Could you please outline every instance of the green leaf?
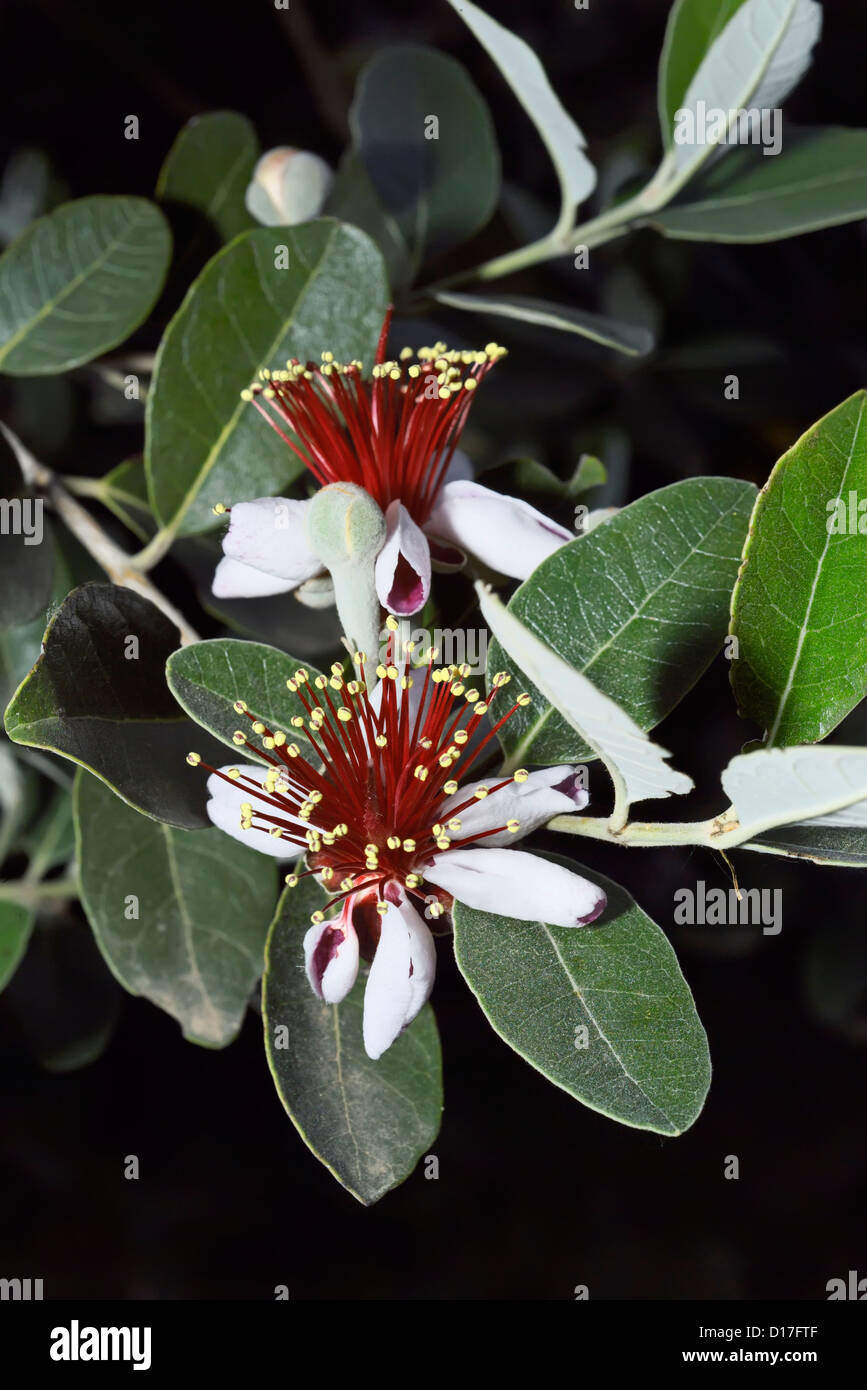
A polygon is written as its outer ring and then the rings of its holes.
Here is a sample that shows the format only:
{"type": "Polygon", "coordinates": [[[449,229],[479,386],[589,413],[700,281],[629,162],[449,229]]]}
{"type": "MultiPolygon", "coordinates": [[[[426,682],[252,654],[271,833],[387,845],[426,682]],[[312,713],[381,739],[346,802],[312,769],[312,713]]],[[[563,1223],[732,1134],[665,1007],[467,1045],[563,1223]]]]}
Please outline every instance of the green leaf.
{"type": "Polygon", "coordinates": [[[239,395],[261,367],[283,368],[288,357],[318,361],[323,350],[330,349],[341,362],[359,358],[370,368],[386,308],[387,289],[382,258],[373,243],[356,228],[322,219],[292,228],[264,228],[244,234],[215,256],[192,286],[161,341],[147,404],[146,468],[153,511],[163,525],[184,534],[198,533],[218,524],[211,510],[218,501],[235,502],[276,494],[303,469],[301,463],[285,443],[239,395]],[[282,269],[282,248],[286,248],[288,267],[282,269]]]}
{"type": "MultiPolygon", "coordinates": [[[[293,716],[306,718],[307,712],[296,694],[290,693],[286,684],[302,663],[275,648],[255,642],[220,638],[187,646],[173,653],[166,666],[167,683],[178,702],[196,722],[237,751],[231,736],[245,721],[233,708],[235,700],[245,701],[250,711],[273,729],[286,731],[293,716]]],[[[304,667],[312,681],[320,672],[306,663],[304,667]]],[[[245,750],[244,757],[252,756],[259,757],[252,750],[245,750]]]]}
{"type": "Polygon", "coordinates": [[[480,609],[494,636],[523,674],[604,763],[616,788],[613,820],[619,829],[626,822],[628,806],[633,802],[685,793],[693,788],[691,779],[667,766],[669,752],[652,742],[616,702],[598,690],[587,677],[565,661],[509,611],[493,593],[485,591],[479,582],[480,609]]]}
{"type": "Polygon", "coordinates": [[[826,822],[804,822],[785,826],[764,833],[740,846],[744,849],[805,860],[821,865],[862,868],[867,866],[867,824],[849,826],[832,824],[833,817],[828,817],[826,822]]]}
{"type": "Polygon", "coordinates": [[[25,486],[15,453],[4,434],[0,431],[0,629],[19,627],[44,610],[51,596],[55,569],[55,555],[51,532],[43,515],[43,499],[36,499],[25,486]]]}
{"type": "Polygon", "coordinates": [[[590,927],[569,929],[513,920],[455,903],[454,923],[457,964],[496,1032],[521,1056],[555,1084],[592,1109],[628,1125],[668,1135],[682,1134],[700,1114],[711,1078],[707,1041],[688,988],[666,936],[621,887],[598,873],[556,856],[549,856],[605,889],[609,903],[602,919],[590,927]]]}
{"type": "Polygon", "coordinates": [[[451,4],[488,52],[536,127],[555,166],[561,186],[563,219],[588,197],[596,184],[596,172],[584,153],[585,142],[582,132],[563,107],[550,85],[541,63],[529,45],[467,0],[450,0],[451,4]]]}
{"type": "Polygon", "coordinates": [[[147,489],[147,483],[143,457],[138,456],[123,461],[110,470],[101,481],[99,500],[113,512],[124,525],[144,542],[153,534],[154,527],[147,489]]]}
{"type": "Polygon", "coordinates": [[[27,907],[0,899],[0,990],[4,989],[14,974],[26,950],[35,919],[33,914],[27,907]]]}
{"type": "Polygon", "coordinates": [[[675,0],[669,15],[658,74],[658,102],[661,131],[666,150],[672,147],[675,114],[683,105],[688,87],[702,60],[713,43],[745,0],[675,0]]]}
{"type": "Polygon", "coordinates": [[[51,750],[90,770],[128,804],[152,818],[191,830],[210,824],[205,812],[205,781],[185,763],[186,754],[195,743],[209,762],[223,751],[185,717],[165,684],[165,660],[179,643],[178,630],[152,603],[129,590],[111,585],[88,584],[72,591],[49,624],[41,657],[14,696],[5,714],[6,731],[14,743],[51,750]]]}
{"type": "Polygon", "coordinates": [[[155,197],[161,202],[179,204],[200,213],[217,232],[221,241],[227,242],[237,235],[257,225],[245,208],[245,193],[260,151],[259,143],[252,123],[244,116],[231,111],[217,111],[195,117],[180,131],[165,160],[158,178],[155,197]]]}
{"type": "MultiPolygon", "coordinates": [[[[513,595],[508,610],[568,663],[619,704],[643,731],[650,730],[665,718],[703,673],[724,642],[729,603],[756,488],[736,479],[708,478],[684,480],[637,500],[600,527],[553,553],[513,595]]],[[[516,711],[499,735],[511,765],[585,761],[591,750],[549,704],[528,686],[533,703],[516,711]]],[[[516,671],[495,642],[488,653],[488,672],[516,671]]],[[[516,688],[514,683],[493,699],[492,712],[501,716],[510,705],[507,695],[516,688]]]]}
{"type": "Polygon", "coordinates": [[[438,291],[433,296],[437,301],[454,308],[479,314],[516,320],[580,335],[606,347],[615,349],[629,355],[644,355],[651,351],[654,344],[652,334],[644,327],[622,323],[606,317],[531,297],[499,294],[495,296],[457,293],[449,291],[438,291]]]}
{"type": "Polygon", "coordinates": [[[437,1137],[442,1113],[441,1055],[435,1019],[429,1004],[378,1061],[372,1061],[364,1051],[361,1031],[365,974],[340,1005],[326,1005],[315,996],[303,971],[303,941],[311,913],[325,902],[324,892],[309,878],[283,893],[268,937],[263,993],[263,1020],[268,1061],[280,1097],[295,1127],[313,1153],[361,1203],[371,1205],[406,1178],[437,1137]]]}
{"type": "Polygon", "coordinates": [[[147,318],[162,288],[171,252],[171,237],[164,217],[152,203],[137,197],[93,196],[68,203],[36,222],[0,256],[0,371],[15,375],[50,375],[85,363],[124,341],[147,318]]]}
{"type": "Polygon", "coordinates": [[[20,847],[29,856],[28,875],[32,880],[39,881],[54,868],[67,864],[74,855],[74,832],[70,791],[64,787],[57,787],[54,792],[46,809],[36,822],[21,839],[20,847]]]}
{"type": "Polygon", "coordinates": [[[675,171],[670,193],[677,191],[718,149],[728,149],[728,142],[742,137],[736,124],[739,110],[756,111],[778,108],[806,71],[821,28],[822,10],[816,0],[748,0],[735,11],[700,63],[683,98],[682,111],[694,113],[695,127],[692,139],[680,141],[675,137],[671,154],[675,171]],[[726,115],[719,128],[702,129],[701,113],[722,110],[726,115]]]}
{"type": "Polygon", "coordinates": [[[509,465],[509,474],[515,490],[522,494],[529,491],[571,499],[581,496],[585,492],[605,483],[608,474],[604,465],[597,457],[582,453],[570,479],[562,479],[549,468],[534,458],[519,458],[509,465]]]}
{"type": "Polygon", "coordinates": [[[738,641],[738,659],[732,662],[731,678],[740,714],[766,729],[769,746],[813,743],[825,737],[867,692],[867,552],[865,512],[857,513],[857,499],[867,499],[867,392],[861,390],[823,417],[779,460],[756,503],[739,579],[733,595],[731,629],[738,641]],[[842,499],[847,530],[839,534],[828,529],[837,522],[833,508],[834,499],[842,499]]]}
{"type": "Polygon", "coordinates": [[[417,267],[426,259],[468,239],[489,220],[497,204],[500,181],[500,163],[493,124],[484,100],[461,64],[437,51],[414,43],[383,48],[367,65],[360,76],[350,116],[354,146],[383,205],[397,225],[417,267]]]}
{"type": "Polygon", "coordinates": [[[690,185],[685,198],[662,209],[650,219],[651,225],[668,237],[692,240],[730,242],[759,242],[776,240],[867,217],[867,130],[828,127],[786,132],[784,148],[777,157],[765,157],[755,148],[738,149],[690,185]]]}
{"type": "Polygon", "coordinates": [[[192,833],[148,821],[121,805],[98,780],[78,773],[74,791],[76,842],[83,904],[101,952],[115,977],[131,994],[142,995],[179,1021],[186,1039],[219,1049],[232,1041],[240,1029],[249,995],[262,971],[265,940],[277,890],[276,868],[273,861],[216,829],[192,833]]]}

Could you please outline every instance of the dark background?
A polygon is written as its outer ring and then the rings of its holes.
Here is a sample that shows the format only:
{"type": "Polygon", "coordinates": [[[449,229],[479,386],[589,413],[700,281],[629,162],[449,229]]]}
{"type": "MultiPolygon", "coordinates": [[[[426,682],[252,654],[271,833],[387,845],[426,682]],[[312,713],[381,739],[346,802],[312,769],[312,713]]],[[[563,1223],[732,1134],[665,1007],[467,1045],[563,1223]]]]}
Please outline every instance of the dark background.
{"type": "MultiPolygon", "coordinates": [[[[443,943],[434,1000],[444,1041],[446,1097],[438,1182],[417,1173],[373,1210],[361,1209],[307,1152],[274,1096],[254,1012],[235,1046],[215,1054],[184,1043],[175,1024],[145,1002],[124,997],[106,1006],[117,1022],[108,1050],[83,1070],[51,1075],[32,1061],[20,1015],[31,977],[23,974],[16,1020],[0,1019],[0,1274],[44,1277],[46,1297],[270,1298],[280,1283],[296,1298],[569,1299],[579,1283],[595,1298],[824,1298],[827,1280],[866,1266],[863,1100],[867,1006],[864,875],[737,852],[741,885],[783,888],[783,931],[672,927],[673,892],[698,880],[727,888],[726,865],[706,852],[622,850],[587,845],[587,861],[622,881],[672,937],[708,1032],[716,1074],[704,1115],[676,1141],[626,1129],[578,1106],[513,1055],[486,1024],[443,943]],[[140,1181],[123,1179],[126,1154],[141,1159],[140,1181]],[[740,1158],[740,1180],[723,1179],[726,1155],[740,1158]]],[[[499,459],[526,446],[567,476],[581,447],[601,446],[613,468],[609,500],[623,501],[692,473],[723,473],[764,481],[775,459],[808,425],[865,382],[864,224],[765,246],[719,246],[664,242],[647,232],[599,251],[580,286],[570,267],[542,268],[509,285],[591,307],[627,306],[656,319],[661,348],[649,361],[626,361],[563,336],[528,338],[494,330],[512,349],[475,427],[479,450],[499,459]],[[723,375],[739,374],[740,400],[723,401],[723,375]]],[[[493,110],[507,179],[552,208],[555,184],[533,129],[475,41],[444,2],[293,5],[289,22],[264,0],[188,6],[156,0],[144,6],[33,0],[0,5],[0,48],[4,54],[0,163],[23,144],[44,150],[70,197],[103,191],[151,194],[162,159],[183,121],[205,109],[238,108],[254,120],[264,147],[288,142],[338,159],[345,106],[359,65],[383,44],[411,39],[435,44],[467,64],[493,110]],[[139,115],[141,140],[123,140],[123,118],[139,115]]],[[[668,6],[661,0],[595,0],[579,14],[568,0],[496,4],[487,8],[534,44],[602,169],[624,152],[648,168],[657,156],[655,68],[668,6]]],[[[718,811],[717,772],[754,732],[737,721],[722,657],[658,736],[702,787],[682,816],[718,811]]],[[[814,66],[786,108],[799,123],[864,125],[865,8],[831,0],[814,66]]],[[[98,473],[139,447],[140,428],[121,421],[95,426],[93,377],[79,372],[62,392],[63,423],[43,445],[55,467],[98,473]]],[[[514,245],[507,220],[499,215],[474,246],[435,271],[442,273],[514,245]]],[[[78,966],[60,982],[85,1008],[106,993],[104,975],[78,966]]],[[[36,436],[61,408],[54,386],[40,382],[30,411],[36,436]]],[[[33,985],[30,1033],[52,1027],[53,1002],[33,985]]],[[[159,578],[181,598],[182,577],[169,564],[159,578]]],[[[855,714],[848,737],[867,742],[867,720],[855,714]]],[[[21,412],[4,386],[0,408],[21,412]]]]}

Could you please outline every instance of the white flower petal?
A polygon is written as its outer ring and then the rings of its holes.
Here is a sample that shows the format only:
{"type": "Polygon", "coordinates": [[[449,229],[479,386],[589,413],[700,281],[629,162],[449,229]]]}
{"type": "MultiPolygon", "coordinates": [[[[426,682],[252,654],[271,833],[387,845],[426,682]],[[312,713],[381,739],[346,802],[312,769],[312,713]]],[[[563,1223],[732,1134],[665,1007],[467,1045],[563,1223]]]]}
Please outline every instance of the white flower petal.
{"type": "MultiPolygon", "coordinates": [[[[587,790],[577,785],[575,768],[567,764],[533,771],[522,784],[514,782],[474,802],[457,814],[461,829],[447,832],[456,842],[515,820],[519,823],[518,831],[487,836],[484,842],[485,847],[510,845],[543,825],[555,815],[571,813],[584,808],[589,800],[587,790]]],[[[478,788],[494,786],[499,779],[494,775],[484,779],[466,784],[440,805],[437,818],[444,823],[478,788]]]]}
{"type": "Polygon", "coordinates": [[[359,946],[358,937],[351,920],[351,912],[344,906],[341,916],[311,927],[304,937],[305,966],[309,982],[315,993],[327,1003],[339,1003],[349,994],[356,980],[359,961],[359,946]]]}
{"type": "Polygon", "coordinates": [[[481,559],[485,564],[503,574],[520,579],[528,577],[537,566],[564,543],[575,538],[573,534],[549,519],[521,499],[508,497],[470,481],[455,481],[444,485],[436,506],[426,524],[426,529],[434,537],[451,541],[481,559]]]}
{"type": "MultiPolygon", "coordinates": [[[[256,806],[250,788],[239,781],[228,782],[212,773],[206,782],[210,799],[206,806],[206,811],[213,824],[239,841],[258,851],[279,859],[291,859],[297,857],[301,848],[287,839],[272,836],[266,831],[253,827],[247,830],[241,830],[241,803],[248,802],[256,806]]],[[[225,774],[233,767],[238,767],[242,774],[260,784],[264,782],[267,769],[257,765],[236,764],[225,766],[219,770],[225,774]]],[[[303,827],[303,822],[286,812],[284,817],[303,827]]]]}
{"type": "Polygon", "coordinates": [[[387,528],[386,540],[376,560],[375,577],[377,593],[381,603],[389,612],[401,616],[409,616],[419,611],[426,601],[430,590],[431,574],[431,557],[427,539],[403,505],[396,500],[390,503],[385,513],[387,528]]]}
{"type": "Polygon", "coordinates": [[[375,1061],[390,1047],[402,1030],[412,1022],[428,999],[433,986],[436,964],[435,945],[429,929],[402,891],[399,902],[387,901],[388,911],[381,917],[381,933],[365,991],[363,1014],[363,1039],[366,1053],[375,1061]]]}
{"type": "Polygon", "coordinates": [[[291,591],[295,586],[295,581],[284,580],[224,555],[217,565],[212,584],[212,592],[215,597],[227,599],[264,597],[291,591]]]}
{"type": "Polygon", "coordinates": [[[432,866],[423,870],[425,878],[444,889],[469,907],[520,920],[544,922],[554,926],[573,927],[587,924],[599,916],[606,904],[606,896],[596,885],[556,863],[515,849],[474,847],[446,851],[436,856],[432,866]]]}
{"type": "Polygon", "coordinates": [[[280,498],[261,498],[248,502],[235,503],[231,508],[229,528],[222,541],[225,556],[296,586],[322,569],[321,563],[308,544],[305,518],[311,502],[280,498]]]}

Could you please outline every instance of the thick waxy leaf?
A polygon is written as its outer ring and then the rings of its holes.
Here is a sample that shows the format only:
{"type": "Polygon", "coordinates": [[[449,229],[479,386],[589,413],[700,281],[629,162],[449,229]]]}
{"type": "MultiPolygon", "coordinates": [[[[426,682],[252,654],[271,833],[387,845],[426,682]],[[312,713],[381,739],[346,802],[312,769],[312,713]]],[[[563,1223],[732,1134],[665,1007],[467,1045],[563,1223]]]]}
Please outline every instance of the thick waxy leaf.
{"type": "Polygon", "coordinates": [[[171,238],[165,219],[153,204],[142,198],[94,196],[67,203],[34,224],[0,258],[0,371],[20,375],[53,374],[96,357],[124,340],[146,319],[161,290],[171,253],[171,238]]]}
{"type": "Polygon", "coordinates": [[[77,851],[83,904],[103,956],[117,979],[130,993],[141,994],[178,1020],[188,1040],[219,1048],[232,1041],[240,1029],[250,992],[263,969],[264,944],[277,889],[275,864],[271,860],[215,829],[193,833],[148,821],[122,805],[100,782],[80,771],[74,790],[77,851]]]}
{"type": "Polygon", "coordinates": [[[755,506],[741,572],[733,597],[731,630],[738,640],[738,659],[732,662],[731,680],[742,717],[756,721],[766,732],[769,744],[781,746],[822,740],[866,694],[867,675],[867,392],[860,391],[822,418],[777,463],[755,506]]]}
{"type": "Polygon", "coordinates": [[[0,899],[0,991],[6,986],[14,974],[25,952],[34,921],[34,915],[30,910],[22,905],[0,899]]]}
{"type": "Polygon", "coordinates": [[[757,242],[775,240],[867,217],[867,130],[828,127],[809,130],[786,130],[782,153],[768,158],[754,148],[736,150],[707,173],[690,184],[681,201],[669,205],[653,216],[652,224],[666,236],[683,239],[734,242],[757,242]]]}
{"type": "Polygon", "coordinates": [[[293,228],[264,228],[241,235],[212,260],[192,287],[163,337],[148,398],[146,466],[153,509],[162,524],[189,535],[217,525],[212,506],[277,494],[303,467],[287,445],[240,396],[261,367],[283,368],[288,357],[319,361],[322,350],[331,350],[339,362],[360,358],[370,369],[388,298],[383,261],[375,245],[356,228],[324,219],[293,228]]]}
{"type": "Polygon", "coordinates": [[[567,929],[509,919],[454,904],[455,951],[458,965],[496,1032],[537,1070],[590,1108],[631,1126],[674,1136],[688,1128],[700,1113],[710,1082],[710,1062],[706,1038],[689,989],[666,936],[619,885],[594,872],[557,857],[557,861],[599,884],[609,897],[604,916],[590,927],[567,929]]]}
{"type": "Polygon", "coordinates": [[[442,1111],[441,1053],[435,1019],[429,1004],[376,1063],[365,1054],[362,1038],[362,1016],[366,969],[348,997],[338,1005],[325,1004],[314,995],[303,969],[303,943],[311,912],[320,908],[326,897],[314,882],[308,878],[283,894],[268,937],[263,993],[263,1019],[268,1060],[280,1098],[302,1138],[315,1155],[360,1202],[371,1205],[406,1178],[437,1137],[442,1111]]]}
{"type": "MultiPolygon", "coordinates": [[[[246,725],[245,718],[234,710],[234,701],[243,700],[254,714],[274,730],[291,731],[289,721],[294,717],[307,718],[307,712],[296,694],[290,692],[286,684],[302,663],[275,648],[254,642],[232,639],[214,639],[179,649],[169,659],[166,670],[168,684],[179,703],[195,721],[238,752],[232,741],[232,733],[246,725]]],[[[304,667],[311,681],[321,673],[306,663],[304,667]]],[[[244,749],[243,757],[253,756],[250,750],[244,749]]]]}
{"type": "Polygon", "coordinates": [[[582,132],[563,107],[550,85],[541,63],[529,45],[467,0],[450,0],[451,4],[486,49],[535,125],[550,154],[560,180],[564,212],[582,203],[594,189],[597,173],[584,153],[585,142],[582,132]]]}
{"type": "Polygon", "coordinates": [[[496,206],[500,180],[500,163],[493,125],[487,106],[463,67],[445,54],[416,44],[403,44],[386,48],[374,57],[361,74],[350,117],[356,150],[387,213],[394,219],[417,267],[427,257],[466,240],[488,220],[496,206]]]}
{"type": "Polygon", "coordinates": [[[646,354],[653,349],[653,336],[646,328],[619,322],[603,316],[525,296],[491,295],[470,295],[440,290],[433,297],[447,306],[483,315],[513,319],[580,335],[607,347],[632,355],[646,354]]]}
{"type": "Polygon", "coordinates": [[[203,215],[218,233],[222,241],[228,241],[240,233],[257,226],[245,208],[244,195],[260,151],[254,127],[246,117],[232,111],[218,111],[195,117],[181,130],[163,164],[157,184],[156,195],[160,202],[180,204],[203,215]]]}
{"type": "Polygon", "coordinates": [[[675,113],[682,105],[689,85],[707,51],[722,32],[729,20],[743,4],[745,0],[676,0],[670,12],[660,62],[658,84],[658,98],[661,132],[666,149],[672,146],[675,113]]]}
{"type": "Polygon", "coordinates": [[[6,437],[0,432],[0,629],[17,627],[32,620],[45,609],[51,595],[55,568],[54,546],[41,498],[36,500],[25,486],[16,457],[6,437]]]}
{"type": "Polygon", "coordinates": [[[863,868],[867,866],[867,817],[864,823],[847,825],[836,815],[782,827],[762,834],[754,840],[745,843],[739,848],[786,857],[804,859],[822,865],[863,868]]]}
{"type": "Polygon", "coordinates": [[[787,835],[794,822],[822,820],[840,828],[856,829],[867,824],[867,749],[834,745],[820,747],[792,747],[784,749],[761,749],[734,757],[722,774],[722,786],[735,811],[735,825],[725,833],[724,844],[742,843],[765,831],[784,825],[787,835]]]}
{"type": "Polygon", "coordinates": [[[47,627],[42,656],[18,690],[6,712],[6,731],[13,742],[54,751],[91,771],[131,806],[160,821],[189,829],[207,826],[205,781],[184,762],[187,751],[196,746],[210,763],[223,750],[185,717],[165,683],[165,661],[180,641],[177,629],[157,608],[131,590],[109,585],[88,584],[73,590],[47,627]]]}
{"type": "MultiPolygon", "coordinates": [[[[631,504],[602,526],[556,552],[515,592],[508,610],[603,693],[614,699],[644,732],[654,727],[674,708],[722,648],[727,624],[727,611],[756,490],[751,484],[729,478],[689,479],[653,493],[631,504]]],[[[586,759],[591,750],[541,694],[527,686],[534,699],[528,707],[517,710],[499,735],[511,763],[555,764],[586,759]]],[[[516,669],[494,643],[488,657],[488,672],[516,669]]],[[[495,698],[493,710],[504,714],[514,682],[495,698]]]]}
{"type": "Polygon", "coordinates": [[[628,807],[632,802],[689,792],[693,785],[690,778],[667,766],[668,752],[650,740],[629,715],[609,697],[600,692],[587,678],[557,655],[522,623],[491,593],[486,593],[479,584],[481,611],[498,642],[544,697],[603,761],[614,782],[616,798],[613,816],[618,825],[625,822],[628,807]]]}
{"type": "Polygon", "coordinates": [[[692,133],[685,123],[681,128],[691,139],[675,131],[673,150],[676,170],[675,186],[679,188],[718,147],[737,138],[738,110],[760,111],[777,108],[801,78],[809,64],[813,47],[819,36],[822,16],[821,6],[814,0],[748,0],[734,13],[701,62],[683,98],[682,113],[690,112],[696,119],[692,133]],[[723,121],[704,129],[703,113],[725,112],[723,121]]]}

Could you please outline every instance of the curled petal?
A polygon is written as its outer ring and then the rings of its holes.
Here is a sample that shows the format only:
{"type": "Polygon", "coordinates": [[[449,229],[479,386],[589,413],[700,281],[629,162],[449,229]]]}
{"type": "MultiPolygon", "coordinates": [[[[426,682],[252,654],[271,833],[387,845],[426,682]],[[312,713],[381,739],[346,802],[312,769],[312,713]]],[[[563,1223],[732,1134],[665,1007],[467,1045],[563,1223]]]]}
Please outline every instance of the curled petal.
{"type": "Polygon", "coordinates": [[[386,510],[387,533],[385,542],[376,560],[375,573],[376,588],[380,602],[389,612],[401,616],[409,616],[419,611],[424,605],[430,590],[431,574],[431,556],[427,539],[403,505],[395,499],[386,510]]]}
{"type": "Polygon", "coordinates": [[[349,994],[356,980],[359,961],[359,940],[351,921],[351,912],[345,904],[341,917],[310,927],[304,938],[305,967],[310,984],[316,994],[327,1003],[339,1003],[349,994]]]}
{"type": "Polygon", "coordinates": [[[425,878],[443,888],[469,907],[520,920],[542,922],[555,926],[574,927],[588,924],[597,918],[605,908],[607,897],[596,885],[560,865],[516,849],[475,847],[449,850],[437,855],[431,867],[424,870],[425,878]]]}
{"type": "Polygon", "coordinates": [[[321,563],[309,545],[306,524],[310,502],[281,498],[262,498],[234,504],[231,509],[229,529],[223,539],[223,554],[234,560],[286,582],[286,587],[295,587],[322,569],[321,563]]]}
{"type": "MultiPolygon", "coordinates": [[[[461,829],[448,832],[456,841],[517,821],[518,829],[485,836],[485,847],[509,845],[534,831],[556,815],[571,813],[586,806],[589,798],[586,790],[578,785],[575,768],[567,764],[535,771],[522,783],[513,782],[490,794],[475,800],[456,814],[461,829]]],[[[445,823],[479,788],[492,786],[496,779],[490,778],[465,784],[438,809],[438,818],[445,823]]]]}
{"type": "MultiPolygon", "coordinates": [[[[207,788],[210,798],[206,806],[207,815],[213,824],[236,839],[252,848],[278,859],[288,859],[296,857],[300,847],[287,839],[270,835],[267,831],[252,827],[246,830],[241,829],[241,804],[251,800],[251,788],[239,780],[228,782],[213,773],[207,779],[207,788]]],[[[236,764],[244,777],[263,785],[267,768],[254,765],[236,764]]],[[[303,822],[286,812],[279,812],[282,818],[296,822],[302,831],[306,828],[303,822]]],[[[231,769],[226,766],[219,770],[226,775],[231,769]]]]}
{"type": "Polygon", "coordinates": [[[436,506],[426,524],[426,529],[436,539],[450,541],[476,556],[492,569],[515,578],[524,579],[545,559],[567,541],[575,539],[574,535],[520,499],[508,497],[468,480],[458,480],[444,485],[436,506]]]}
{"type": "Polygon", "coordinates": [[[412,1022],[428,999],[433,986],[436,963],[435,944],[428,928],[401,889],[394,892],[397,901],[386,900],[387,912],[381,917],[381,933],[365,991],[363,1015],[363,1039],[366,1053],[375,1061],[390,1047],[402,1030],[412,1022]]]}

